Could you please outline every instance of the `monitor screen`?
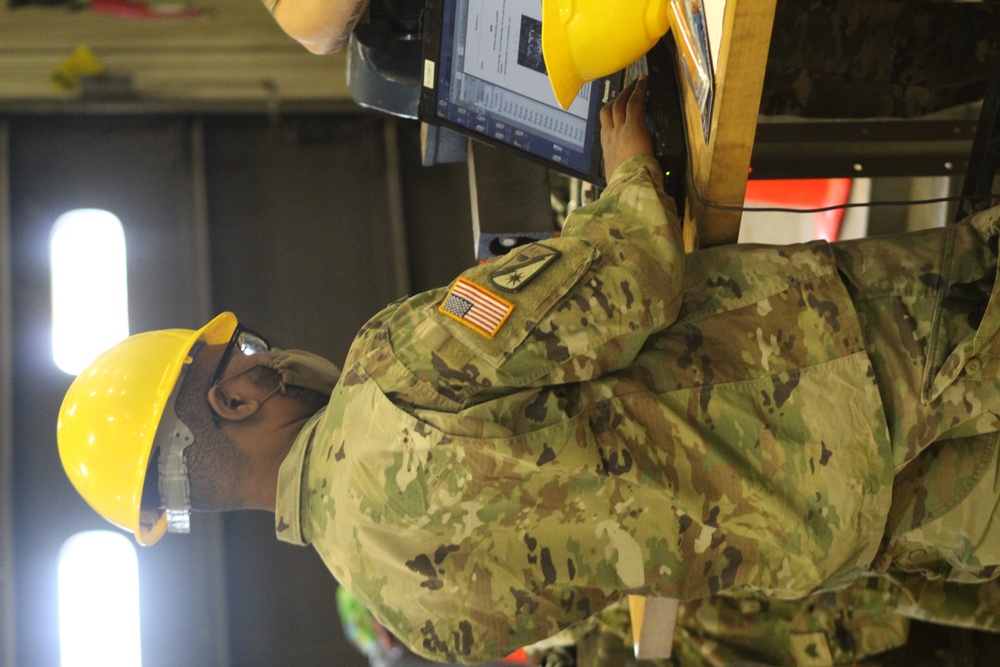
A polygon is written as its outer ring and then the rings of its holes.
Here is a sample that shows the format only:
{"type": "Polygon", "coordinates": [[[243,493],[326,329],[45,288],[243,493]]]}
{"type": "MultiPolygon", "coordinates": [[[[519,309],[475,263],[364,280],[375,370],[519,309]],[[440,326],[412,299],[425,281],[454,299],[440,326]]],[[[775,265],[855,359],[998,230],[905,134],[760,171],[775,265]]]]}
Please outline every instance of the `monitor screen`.
{"type": "Polygon", "coordinates": [[[556,100],[548,79],[541,47],[541,2],[537,0],[438,0],[429,4],[432,35],[425,42],[425,85],[422,116],[427,121],[454,127],[496,143],[513,147],[568,173],[600,182],[599,129],[599,111],[603,101],[616,94],[621,77],[609,77],[584,85],[568,110],[563,110],[556,100]]]}

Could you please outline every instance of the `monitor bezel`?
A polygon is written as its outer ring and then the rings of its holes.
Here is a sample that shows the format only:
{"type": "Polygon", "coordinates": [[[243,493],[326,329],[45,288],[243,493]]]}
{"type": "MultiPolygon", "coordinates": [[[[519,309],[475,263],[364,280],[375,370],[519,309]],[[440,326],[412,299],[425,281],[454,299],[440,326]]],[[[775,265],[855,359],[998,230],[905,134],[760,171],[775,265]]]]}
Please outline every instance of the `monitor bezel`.
{"type": "Polygon", "coordinates": [[[418,113],[418,119],[429,124],[450,129],[470,138],[493,146],[512,151],[534,162],[542,164],[557,172],[588,181],[600,187],[606,187],[606,180],[603,168],[603,154],[600,142],[600,130],[599,113],[601,106],[615,97],[621,89],[624,73],[619,72],[588,84],[596,87],[591,104],[591,150],[589,171],[585,172],[535,154],[437,115],[438,90],[441,73],[440,64],[444,15],[447,2],[456,0],[427,0],[422,22],[423,54],[423,76],[418,113]]]}

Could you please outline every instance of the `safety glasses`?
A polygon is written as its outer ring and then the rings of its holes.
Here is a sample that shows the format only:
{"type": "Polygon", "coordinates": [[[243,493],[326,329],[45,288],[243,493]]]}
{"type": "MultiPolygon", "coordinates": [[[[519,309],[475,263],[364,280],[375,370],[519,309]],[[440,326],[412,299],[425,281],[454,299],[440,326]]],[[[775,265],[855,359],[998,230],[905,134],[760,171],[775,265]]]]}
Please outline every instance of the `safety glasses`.
{"type": "Polygon", "coordinates": [[[242,324],[238,324],[223,353],[209,388],[216,387],[222,380],[226,369],[234,351],[238,351],[242,354],[249,355],[270,350],[270,344],[265,337],[242,324]]]}

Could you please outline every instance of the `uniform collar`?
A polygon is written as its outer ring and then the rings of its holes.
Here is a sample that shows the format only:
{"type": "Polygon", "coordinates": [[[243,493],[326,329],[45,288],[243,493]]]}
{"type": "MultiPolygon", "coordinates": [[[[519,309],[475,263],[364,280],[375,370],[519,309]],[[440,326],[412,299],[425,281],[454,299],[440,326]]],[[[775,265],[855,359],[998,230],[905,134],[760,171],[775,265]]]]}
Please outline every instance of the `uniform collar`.
{"type": "Polygon", "coordinates": [[[310,418],[297,436],[279,469],[276,500],[275,522],[276,534],[279,540],[302,546],[308,545],[311,541],[311,534],[309,528],[303,521],[302,505],[303,499],[302,490],[307,460],[316,428],[324,411],[322,410],[310,418]]]}

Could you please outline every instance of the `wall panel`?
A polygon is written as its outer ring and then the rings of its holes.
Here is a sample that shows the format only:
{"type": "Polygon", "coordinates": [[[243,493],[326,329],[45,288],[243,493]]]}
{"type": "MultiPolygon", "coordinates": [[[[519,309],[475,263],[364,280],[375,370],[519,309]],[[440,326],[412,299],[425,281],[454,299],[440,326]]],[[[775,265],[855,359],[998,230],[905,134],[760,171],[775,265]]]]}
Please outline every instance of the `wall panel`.
{"type": "Polygon", "coordinates": [[[150,99],[225,100],[267,99],[275,95],[284,100],[341,100],[347,97],[343,54],[316,57],[288,37],[277,26],[261,3],[250,0],[199,0],[193,4],[202,10],[202,15],[191,19],[130,19],[98,15],[85,10],[73,11],[61,6],[49,7],[26,6],[13,10],[0,5],[0,100],[39,99],[70,99],[78,96],[78,90],[60,90],[51,83],[51,76],[78,45],[87,44],[111,72],[131,75],[136,94],[150,99]]]}
{"type": "MultiPolygon", "coordinates": [[[[132,332],[169,326],[194,326],[201,320],[191,264],[198,251],[192,242],[193,213],[188,121],[176,118],[13,118],[11,122],[11,219],[13,259],[13,387],[14,551],[17,564],[17,645],[20,665],[54,665],[58,663],[55,564],[62,541],[78,530],[109,527],[75,494],[60,466],[55,441],[55,424],[59,403],[72,378],[56,369],[51,359],[48,248],[49,229],[60,212],[79,207],[107,208],[123,220],[128,256],[130,321],[132,332]]],[[[192,537],[168,536],[157,548],[139,550],[144,656],[146,666],[227,665],[227,629],[220,621],[224,608],[223,577],[212,557],[220,537],[219,518],[198,517],[192,537]]]]}

